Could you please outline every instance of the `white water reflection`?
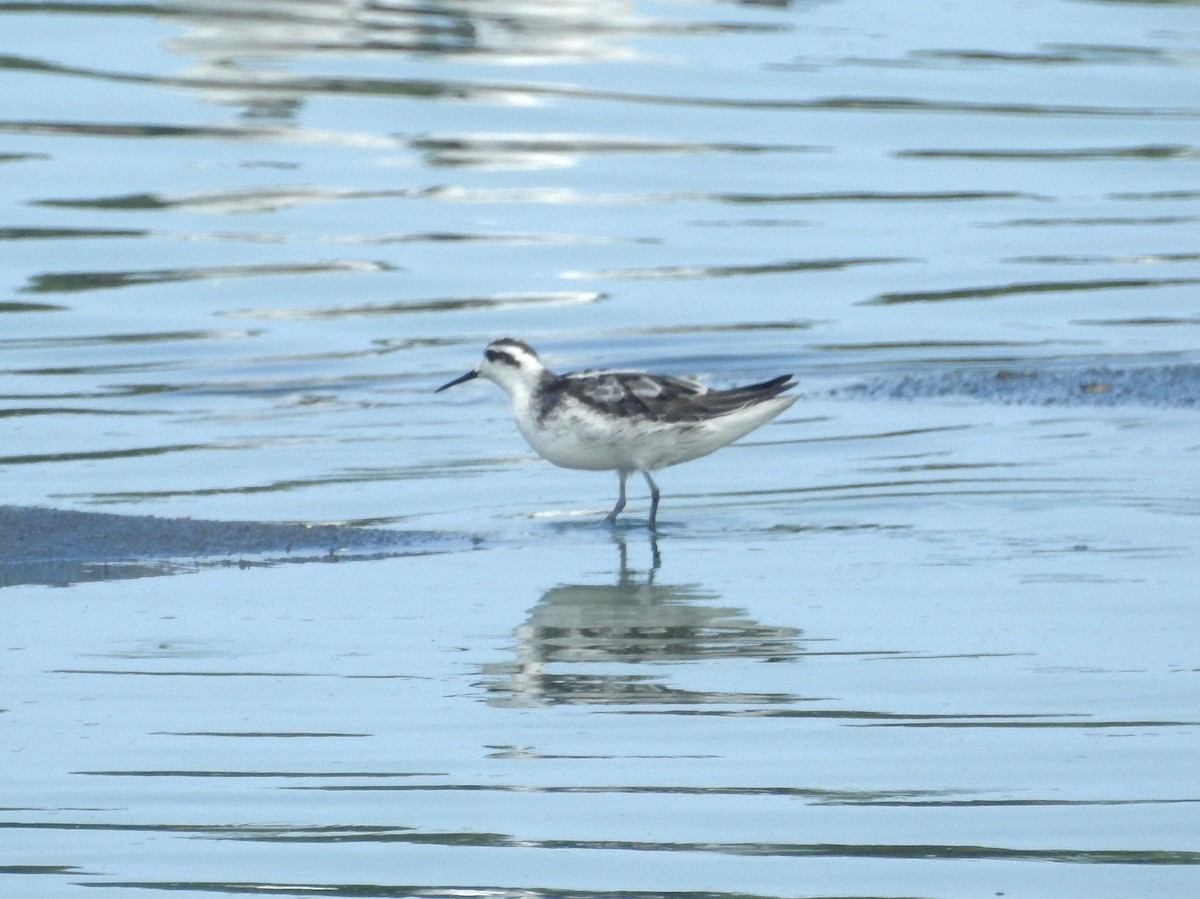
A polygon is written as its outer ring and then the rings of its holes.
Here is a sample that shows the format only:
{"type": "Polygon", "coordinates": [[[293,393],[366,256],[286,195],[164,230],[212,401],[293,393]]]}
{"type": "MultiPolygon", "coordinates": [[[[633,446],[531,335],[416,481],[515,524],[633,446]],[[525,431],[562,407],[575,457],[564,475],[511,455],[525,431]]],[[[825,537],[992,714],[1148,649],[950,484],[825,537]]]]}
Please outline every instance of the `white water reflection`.
{"type": "MultiPolygon", "coordinates": [[[[170,0],[169,5],[184,31],[167,44],[175,52],[192,61],[180,78],[210,103],[239,107],[245,119],[288,120],[298,117],[298,109],[322,83],[299,80],[280,64],[307,58],[331,60],[347,57],[381,61],[396,55],[499,65],[527,65],[629,59],[628,36],[680,30],[676,22],[643,18],[627,0],[565,0],[502,5],[474,0],[409,5],[363,4],[354,0],[324,0],[299,4],[245,0],[170,0]]],[[[391,89],[414,94],[440,94],[451,100],[469,92],[419,80],[405,80],[391,89]]],[[[520,104],[534,103],[532,96],[520,90],[484,89],[488,100],[520,104]]]]}

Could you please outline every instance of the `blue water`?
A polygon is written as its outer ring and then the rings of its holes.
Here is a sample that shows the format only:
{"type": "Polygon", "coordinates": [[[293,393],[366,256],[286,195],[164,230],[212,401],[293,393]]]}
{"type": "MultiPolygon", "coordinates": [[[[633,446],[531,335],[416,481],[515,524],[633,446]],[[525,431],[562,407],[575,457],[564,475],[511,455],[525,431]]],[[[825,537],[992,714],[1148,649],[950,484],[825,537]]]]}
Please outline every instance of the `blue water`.
{"type": "Polygon", "coordinates": [[[1197,815],[1197,351],[1200,195],[1194,4],[1130,2],[932,3],[459,3],[209,2],[0,4],[0,502],[9,521],[33,507],[112,514],[33,554],[26,532],[0,535],[0,896],[28,897],[237,894],[442,897],[1195,896],[1200,886],[1197,815]],[[661,472],[661,533],[651,538],[639,482],[622,527],[603,527],[617,478],[550,467],[520,441],[499,391],[481,381],[432,395],[503,334],[529,340],[555,369],[640,366],[728,385],[794,372],[801,399],[780,419],[713,457],[661,472]],[[187,549],[142,516],[211,521],[375,525],[406,537],[389,552],[308,552],[294,546],[187,549]]]}

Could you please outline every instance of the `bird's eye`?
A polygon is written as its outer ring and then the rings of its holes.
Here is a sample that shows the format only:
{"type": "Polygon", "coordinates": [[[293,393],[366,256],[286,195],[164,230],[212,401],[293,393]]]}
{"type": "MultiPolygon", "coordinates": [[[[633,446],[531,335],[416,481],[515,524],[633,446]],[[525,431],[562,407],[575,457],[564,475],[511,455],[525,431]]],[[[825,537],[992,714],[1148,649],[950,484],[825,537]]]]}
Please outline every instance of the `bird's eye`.
{"type": "Polygon", "coordinates": [[[500,355],[497,351],[489,349],[485,351],[485,357],[488,362],[496,362],[500,355]]]}

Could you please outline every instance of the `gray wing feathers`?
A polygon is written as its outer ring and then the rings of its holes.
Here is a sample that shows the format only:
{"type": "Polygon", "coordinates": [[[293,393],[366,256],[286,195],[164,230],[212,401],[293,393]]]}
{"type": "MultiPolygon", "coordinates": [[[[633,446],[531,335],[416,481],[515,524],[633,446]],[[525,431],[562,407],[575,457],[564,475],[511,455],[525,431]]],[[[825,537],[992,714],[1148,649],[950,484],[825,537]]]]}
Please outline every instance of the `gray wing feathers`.
{"type": "Polygon", "coordinates": [[[580,402],[606,414],[660,421],[698,421],[721,416],[776,396],[794,385],[790,375],[783,375],[763,382],[728,390],[713,390],[693,381],[639,372],[614,371],[610,372],[578,372],[559,377],[552,392],[563,392],[580,402]]]}

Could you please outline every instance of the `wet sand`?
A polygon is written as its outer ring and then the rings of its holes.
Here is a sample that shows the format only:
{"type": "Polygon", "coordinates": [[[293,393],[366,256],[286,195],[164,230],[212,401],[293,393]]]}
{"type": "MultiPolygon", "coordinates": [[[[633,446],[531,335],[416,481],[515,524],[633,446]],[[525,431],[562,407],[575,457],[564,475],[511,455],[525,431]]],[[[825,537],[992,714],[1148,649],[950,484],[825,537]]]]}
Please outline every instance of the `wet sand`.
{"type": "Polygon", "coordinates": [[[992,403],[1058,406],[1104,406],[1137,405],[1165,408],[1196,407],[1200,402],[1200,366],[1192,364],[1157,366],[1052,366],[1033,368],[1026,365],[992,366],[952,371],[907,372],[874,377],[831,391],[831,397],[841,399],[895,399],[914,400],[961,397],[992,403]]]}
{"type": "Polygon", "coordinates": [[[77,582],[147,576],[226,564],[246,567],[283,562],[340,561],[469,548],[471,541],[451,535],[327,524],[319,525],[256,521],[221,521],[103,513],[34,507],[0,506],[0,587],[21,584],[64,585],[77,582]]]}

